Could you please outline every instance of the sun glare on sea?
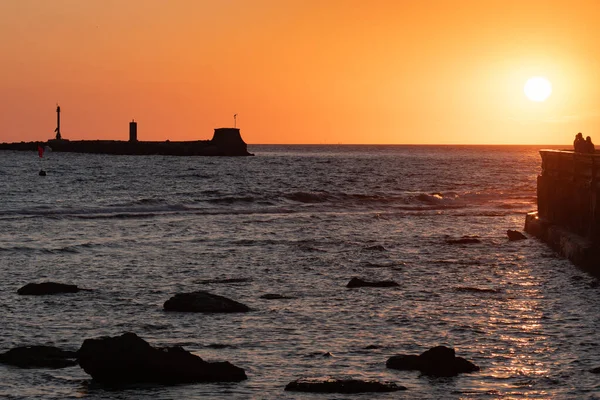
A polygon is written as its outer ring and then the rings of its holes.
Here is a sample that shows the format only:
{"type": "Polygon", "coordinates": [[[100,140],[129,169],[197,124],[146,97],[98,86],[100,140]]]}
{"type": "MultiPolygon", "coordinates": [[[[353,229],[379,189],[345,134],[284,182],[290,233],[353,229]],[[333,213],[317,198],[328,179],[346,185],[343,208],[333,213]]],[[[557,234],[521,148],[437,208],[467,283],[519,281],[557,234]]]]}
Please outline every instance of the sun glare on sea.
{"type": "Polygon", "coordinates": [[[524,87],[524,92],[528,99],[532,101],[541,102],[545,101],[552,93],[552,85],[550,81],[543,77],[538,76],[529,78],[524,87]]]}

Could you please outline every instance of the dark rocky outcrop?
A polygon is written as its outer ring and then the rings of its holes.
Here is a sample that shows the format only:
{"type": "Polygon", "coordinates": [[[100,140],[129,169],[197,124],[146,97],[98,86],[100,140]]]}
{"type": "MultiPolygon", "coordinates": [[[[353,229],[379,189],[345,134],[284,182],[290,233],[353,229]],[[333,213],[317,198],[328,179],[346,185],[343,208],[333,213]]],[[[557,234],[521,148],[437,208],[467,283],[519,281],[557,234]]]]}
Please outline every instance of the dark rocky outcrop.
{"type": "Polygon", "coordinates": [[[527,239],[527,237],[520,232],[519,231],[511,230],[507,230],[507,234],[509,241],[514,241],[527,239]]]}
{"type": "Polygon", "coordinates": [[[481,243],[481,240],[477,238],[469,236],[463,236],[462,238],[456,239],[446,239],[446,243],[451,244],[468,244],[481,243]]]}
{"type": "Polygon", "coordinates": [[[382,281],[365,281],[360,278],[354,277],[347,283],[346,287],[350,288],[369,287],[396,287],[400,285],[395,282],[390,280],[382,281]]]}
{"type": "Polygon", "coordinates": [[[431,376],[446,377],[456,376],[460,373],[467,373],[481,370],[479,367],[464,358],[455,356],[455,350],[444,346],[437,346],[424,352],[420,355],[399,355],[391,357],[387,360],[386,365],[388,368],[400,370],[419,370],[422,374],[431,376]]]}
{"type": "Polygon", "coordinates": [[[18,295],[47,295],[63,293],[75,293],[85,289],[78,288],[76,285],[66,284],[51,282],[44,282],[40,283],[29,283],[17,290],[18,295]]]}
{"type": "Polygon", "coordinates": [[[70,366],[77,365],[77,353],[73,351],[67,351],[51,346],[24,346],[11,349],[4,353],[0,354],[0,363],[11,365],[23,368],[62,368],[70,366]]]}
{"type": "Polygon", "coordinates": [[[154,383],[167,384],[201,382],[237,382],[247,379],[244,370],[228,362],[207,362],[179,347],[155,348],[133,333],[126,333],[116,337],[106,337],[94,339],[86,339],[79,351],[79,366],[95,380],[102,383],[116,384],[135,383],[154,383]]]}
{"type": "Polygon", "coordinates": [[[600,374],[600,367],[597,367],[592,369],[591,368],[590,372],[596,374],[600,374]]]}
{"type": "Polygon", "coordinates": [[[369,380],[343,379],[328,378],[301,378],[286,385],[285,390],[288,391],[326,393],[342,393],[346,394],[372,392],[392,392],[402,390],[406,390],[406,387],[398,385],[392,382],[381,382],[369,380]]]}
{"type": "Polygon", "coordinates": [[[269,293],[260,296],[261,299],[273,300],[276,299],[291,299],[294,297],[291,297],[279,294],[273,293],[269,293]]]}
{"type": "Polygon", "coordinates": [[[176,294],[164,303],[164,310],[169,311],[192,312],[219,313],[248,312],[250,308],[243,304],[225,297],[209,293],[205,291],[196,291],[196,292],[176,294]]]}

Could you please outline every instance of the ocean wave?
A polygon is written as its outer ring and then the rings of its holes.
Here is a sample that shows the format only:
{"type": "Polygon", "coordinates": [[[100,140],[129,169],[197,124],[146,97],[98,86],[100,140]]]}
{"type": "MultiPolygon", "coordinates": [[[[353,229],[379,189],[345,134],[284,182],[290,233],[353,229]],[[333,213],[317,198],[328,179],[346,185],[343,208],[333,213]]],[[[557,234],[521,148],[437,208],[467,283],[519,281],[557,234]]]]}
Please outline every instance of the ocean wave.
{"type": "Polygon", "coordinates": [[[257,201],[257,198],[250,196],[234,197],[236,196],[227,196],[229,197],[224,197],[206,200],[207,202],[215,204],[230,204],[242,202],[243,203],[251,203],[257,201]]]}
{"type": "Polygon", "coordinates": [[[0,219],[39,217],[52,218],[71,218],[90,219],[113,218],[121,219],[146,218],[170,213],[219,214],[225,213],[240,214],[263,213],[292,213],[308,209],[316,212],[364,210],[384,212],[422,212],[442,210],[467,209],[466,214],[487,214],[494,216],[526,211],[535,208],[535,199],[530,196],[511,196],[500,193],[460,192],[384,192],[371,194],[327,191],[257,192],[221,193],[215,189],[191,193],[176,193],[171,197],[142,197],[99,207],[90,207],[83,205],[77,208],[60,205],[56,207],[48,205],[32,208],[0,210],[0,219]]]}
{"type": "Polygon", "coordinates": [[[390,194],[378,193],[371,194],[349,193],[307,192],[294,192],[282,194],[283,199],[294,202],[307,204],[326,203],[333,203],[337,206],[359,207],[382,206],[380,205],[410,209],[437,208],[452,208],[463,207],[466,205],[457,200],[459,196],[454,193],[445,195],[440,193],[419,193],[415,194],[411,193],[390,194]]]}
{"type": "Polygon", "coordinates": [[[4,247],[0,246],[0,252],[11,252],[34,253],[54,254],[69,253],[80,253],[81,249],[90,248],[96,246],[96,244],[89,242],[79,244],[66,246],[50,248],[45,247],[23,246],[8,246],[4,247]]]}
{"type": "Polygon", "coordinates": [[[21,218],[34,218],[38,217],[55,218],[65,217],[86,218],[101,218],[106,216],[127,218],[130,217],[139,217],[150,216],[156,214],[189,210],[189,207],[182,204],[166,204],[162,205],[141,207],[136,205],[124,206],[113,206],[92,208],[41,208],[13,210],[0,212],[0,218],[13,218],[17,216],[21,218]]]}
{"type": "Polygon", "coordinates": [[[466,287],[460,286],[462,287],[457,287],[454,289],[456,292],[475,293],[489,293],[496,294],[501,292],[501,290],[499,289],[490,288],[470,287],[466,287]]]}

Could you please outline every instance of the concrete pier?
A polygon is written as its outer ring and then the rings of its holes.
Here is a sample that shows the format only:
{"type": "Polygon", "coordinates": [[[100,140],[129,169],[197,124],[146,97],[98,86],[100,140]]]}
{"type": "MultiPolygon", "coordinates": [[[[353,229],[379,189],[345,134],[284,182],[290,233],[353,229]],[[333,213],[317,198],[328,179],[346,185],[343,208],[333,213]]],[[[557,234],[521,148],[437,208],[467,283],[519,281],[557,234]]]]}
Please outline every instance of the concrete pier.
{"type": "Polygon", "coordinates": [[[537,180],[537,191],[538,211],[526,215],[525,231],[539,238],[577,265],[599,276],[600,273],[600,154],[589,154],[555,150],[541,150],[542,171],[537,180]]]}

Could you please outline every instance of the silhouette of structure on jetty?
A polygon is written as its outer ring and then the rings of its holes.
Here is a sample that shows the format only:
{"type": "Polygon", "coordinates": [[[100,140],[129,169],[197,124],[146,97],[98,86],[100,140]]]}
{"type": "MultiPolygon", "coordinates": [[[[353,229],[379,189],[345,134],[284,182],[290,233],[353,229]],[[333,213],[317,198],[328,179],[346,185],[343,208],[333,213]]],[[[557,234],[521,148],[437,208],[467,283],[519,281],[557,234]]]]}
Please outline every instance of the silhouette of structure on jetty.
{"type": "Polygon", "coordinates": [[[600,154],[558,150],[541,150],[542,171],[537,180],[537,192],[538,210],[526,215],[525,230],[529,233],[538,237],[571,261],[596,275],[600,276],[600,154]]]}
{"type": "MultiPolygon", "coordinates": [[[[47,141],[52,150],[58,152],[68,152],[125,155],[163,155],[186,156],[248,156],[253,155],[247,151],[247,145],[242,138],[239,128],[215,128],[212,140],[182,141],[138,141],[137,121],[132,120],[129,124],[129,141],[103,140],[84,140],[74,141],[62,138],[60,130],[60,106],[57,105],[57,126],[55,130],[56,134],[55,138],[47,141]]],[[[0,150],[36,151],[39,142],[20,142],[18,143],[0,143],[0,150]]]]}
{"type": "Polygon", "coordinates": [[[56,134],[55,140],[60,140],[62,139],[60,131],[60,107],[57,103],[56,113],[57,111],[57,126],[55,130],[56,134]]]}

